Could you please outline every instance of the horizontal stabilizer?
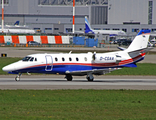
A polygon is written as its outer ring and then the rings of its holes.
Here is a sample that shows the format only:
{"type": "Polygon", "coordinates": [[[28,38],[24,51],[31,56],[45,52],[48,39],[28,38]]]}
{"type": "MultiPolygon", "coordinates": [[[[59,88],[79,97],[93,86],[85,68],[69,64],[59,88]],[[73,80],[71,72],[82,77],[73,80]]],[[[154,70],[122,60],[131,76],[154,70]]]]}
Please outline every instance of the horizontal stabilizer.
{"type": "Polygon", "coordinates": [[[123,51],[127,49],[122,47],[117,47],[118,49],[123,51]]]}
{"type": "Polygon", "coordinates": [[[153,47],[149,47],[147,48],[141,49],[128,52],[128,53],[132,53],[130,54],[138,52],[141,53],[146,53],[152,49],[153,49],[153,47]]]}

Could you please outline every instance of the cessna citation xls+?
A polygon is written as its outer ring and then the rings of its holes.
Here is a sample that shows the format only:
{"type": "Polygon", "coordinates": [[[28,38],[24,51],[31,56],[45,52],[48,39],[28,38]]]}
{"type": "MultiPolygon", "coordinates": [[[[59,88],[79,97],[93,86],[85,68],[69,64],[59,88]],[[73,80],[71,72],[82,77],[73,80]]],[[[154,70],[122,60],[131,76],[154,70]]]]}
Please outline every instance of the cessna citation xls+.
{"type": "Polygon", "coordinates": [[[36,73],[53,74],[57,74],[57,73],[65,75],[65,77],[68,81],[72,81],[72,76],[81,76],[85,75],[88,77],[86,77],[88,81],[93,81],[94,79],[93,75],[102,75],[109,72],[125,67],[137,67],[136,63],[144,59],[146,52],[153,48],[147,48],[149,38],[150,34],[150,30],[141,30],[134,39],[130,45],[127,49],[122,49],[122,51],[103,53],[90,53],[92,52],[77,54],[71,53],[62,54],[64,53],[56,54],[34,54],[26,56],[26,57],[19,61],[6,66],[2,68],[4,72],[5,71],[12,74],[18,74],[15,79],[16,81],[20,80],[20,75],[23,73],[36,73]]]}

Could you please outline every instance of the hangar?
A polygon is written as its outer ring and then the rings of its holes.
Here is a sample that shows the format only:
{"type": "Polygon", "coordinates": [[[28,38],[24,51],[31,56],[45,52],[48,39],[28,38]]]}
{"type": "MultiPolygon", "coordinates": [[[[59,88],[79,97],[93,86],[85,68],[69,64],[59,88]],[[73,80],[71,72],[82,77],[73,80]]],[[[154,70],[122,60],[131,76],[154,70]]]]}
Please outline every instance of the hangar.
{"type": "MultiPolygon", "coordinates": [[[[84,17],[87,16],[91,25],[93,29],[110,30],[121,30],[125,31],[129,35],[133,35],[141,29],[151,29],[153,33],[156,31],[156,13],[155,15],[156,7],[156,0],[76,0],[75,7],[75,31],[84,31],[85,27],[84,21],[84,17]]],[[[20,21],[20,25],[27,25],[30,27],[43,33],[50,33],[67,32],[72,32],[72,28],[73,6],[72,0],[4,0],[4,21],[5,25],[13,25],[17,20],[20,21]]],[[[1,11],[0,9],[0,13],[2,13],[1,11]]]]}

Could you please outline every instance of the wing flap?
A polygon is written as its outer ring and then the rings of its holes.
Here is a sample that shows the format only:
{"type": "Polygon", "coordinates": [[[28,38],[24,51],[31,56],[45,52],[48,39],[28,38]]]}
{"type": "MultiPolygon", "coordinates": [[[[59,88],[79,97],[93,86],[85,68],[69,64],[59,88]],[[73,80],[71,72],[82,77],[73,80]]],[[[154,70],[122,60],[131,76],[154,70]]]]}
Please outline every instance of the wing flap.
{"type": "Polygon", "coordinates": [[[97,75],[102,75],[103,74],[110,73],[112,71],[117,70],[122,68],[108,68],[106,69],[100,69],[86,70],[72,71],[66,71],[66,74],[68,74],[80,76],[87,75],[89,73],[97,75]]]}

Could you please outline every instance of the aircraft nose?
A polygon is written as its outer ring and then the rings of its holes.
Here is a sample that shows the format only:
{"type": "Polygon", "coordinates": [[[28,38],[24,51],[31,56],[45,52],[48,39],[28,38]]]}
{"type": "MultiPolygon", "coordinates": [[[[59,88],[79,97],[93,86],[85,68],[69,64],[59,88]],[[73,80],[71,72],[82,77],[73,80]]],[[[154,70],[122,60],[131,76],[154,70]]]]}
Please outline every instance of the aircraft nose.
{"type": "Polygon", "coordinates": [[[9,71],[9,67],[6,66],[1,69],[6,72],[9,71]]]}
{"type": "Polygon", "coordinates": [[[6,66],[1,69],[6,72],[13,71],[14,70],[14,66],[10,65],[6,66]]]}

